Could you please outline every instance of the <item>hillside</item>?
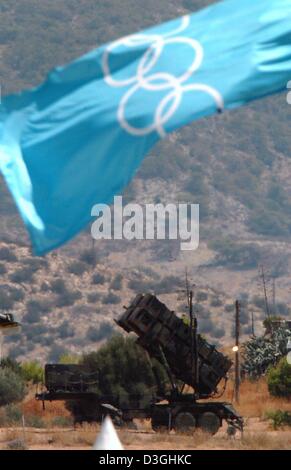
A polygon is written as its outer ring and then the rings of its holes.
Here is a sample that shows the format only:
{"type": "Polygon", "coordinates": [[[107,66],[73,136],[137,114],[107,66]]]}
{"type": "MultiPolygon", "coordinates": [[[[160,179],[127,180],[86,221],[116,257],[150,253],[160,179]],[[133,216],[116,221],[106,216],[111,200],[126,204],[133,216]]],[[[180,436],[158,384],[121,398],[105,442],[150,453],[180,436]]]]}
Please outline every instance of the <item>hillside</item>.
{"type": "MultiPolygon", "coordinates": [[[[41,260],[31,258],[27,237],[5,184],[0,179],[0,309],[14,308],[24,322],[23,335],[6,339],[6,346],[14,355],[55,359],[62,349],[76,351],[95,347],[111,330],[108,323],[136,291],[153,290],[175,309],[182,311],[181,301],[177,301],[177,292],[182,286],[186,265],[195,284],[202,331],[212,335],[215,341],[231,343],[232,304],[236,296],[249,301],[258,321],[263,317],[262,288],[258,284],[258,264],[264,264],[269,278],[276,278],[277,313],[288,315],[290,267],[291,189],[289,183],[291,172],[290,107],[284,93],[237,110],[197,122],[170,136],[156,147],[146,159],[125,194],[126,201],[151,202],[199,202],[201,209],[200,249],[187,258],[174,242],[96,242],[94,247],[95,261],[87,256],[92,250],[92,241],[87,231],[65,247],[41,260]],[[105,277],[103,282],[94,284],[92,277],[98,274],[105,277]],[[93,324],[96,331],[91,340],[88,336],[93,324]],[[8,301],[10,289],[15,302],[8,301]],[[78,265],[72,273],[70,264],[78,265]],[[17,271],[25,271],[17,277],[17,271]]],[[[189,0],[150,0],[145,4],[140,0],[107,0],[101,3],[94,0],[7,0],[0,5],[0,78],[3,95],[38,84],[52,67],[69,61],[95,47],[120,36],[195,10],[213,2],[189,0]]],[[[243,324],[247,335],[250,331],[250,314],[243,324]]]]}

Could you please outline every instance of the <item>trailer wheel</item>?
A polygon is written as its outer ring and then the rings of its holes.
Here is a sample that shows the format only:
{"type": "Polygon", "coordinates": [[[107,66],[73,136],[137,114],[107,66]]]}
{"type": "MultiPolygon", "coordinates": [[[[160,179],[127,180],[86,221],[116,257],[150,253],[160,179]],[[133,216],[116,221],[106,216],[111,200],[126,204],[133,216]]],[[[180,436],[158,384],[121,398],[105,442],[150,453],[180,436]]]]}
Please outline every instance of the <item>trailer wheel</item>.
{"type": "Polygon", "coordinates": [[[213,435],[216,434],[219,429],[221,425],[221,423],[220,419],[215,413],[211,412],[206,412],[199,416],[198,422],[198,426],[200,427],[202,431],[213,435]]]}
{"type": "Polygon", "coordinates": [[[179,432],[184,433],[190,433],[194,431],[196,427],[196,421],[195,417],[192,413],[188,412],[179,412],[176,417],[174,423],[174,429],[179,432]]]}

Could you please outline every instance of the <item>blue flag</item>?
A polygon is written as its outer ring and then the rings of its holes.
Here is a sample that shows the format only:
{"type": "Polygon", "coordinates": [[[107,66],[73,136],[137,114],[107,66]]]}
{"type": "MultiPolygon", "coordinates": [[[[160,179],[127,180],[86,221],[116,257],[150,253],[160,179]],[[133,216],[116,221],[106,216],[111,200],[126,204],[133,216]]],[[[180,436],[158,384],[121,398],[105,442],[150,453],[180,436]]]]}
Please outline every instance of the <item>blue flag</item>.
{"type": "Polygon", "coordinates": [[[0,107],[0,167],[30,234],[35,254],[43,254],[69,240],[91,221],[91,208],[98,203],[110,203],[130,181],[142,160],[155,143],[170,132],[198,118],[242,105],[252,100],[284,90],[291,77],[291,0],[225,0],[193,14],[120,39],[96,49],[70,64],[53,70],[42,85],[35,89],[4,98],[0,107]]]}

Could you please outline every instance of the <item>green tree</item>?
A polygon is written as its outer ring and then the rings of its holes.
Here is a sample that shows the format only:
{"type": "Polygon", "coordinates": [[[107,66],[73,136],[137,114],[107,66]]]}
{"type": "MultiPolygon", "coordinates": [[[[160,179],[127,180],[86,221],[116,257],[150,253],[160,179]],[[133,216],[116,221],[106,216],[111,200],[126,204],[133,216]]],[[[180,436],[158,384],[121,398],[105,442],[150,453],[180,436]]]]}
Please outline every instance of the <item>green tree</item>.
{"type": "MultiPolygon", "coordinates": [[[[81,363],[88,373],[95,373],[99,370],[99,383],[91,388],[99,397],[106,397],[106,402],[117,407],[125,407],[129,406],[140,407],[147,407],[156,396],[158,391],[155,377],[150,363],[144,350],[138,346],[133,338],[126,338],[119,335],[111,338],[106,345],[102,347],[96,352],[84,355],[81,363]]],[[[82,414],[88,416],[92,411],[92,403],[88,403],[68,402],[67,407],[71,410],[75,417],[82,407],[82,414]]],[[[153,362],[158,375],[160,384],[164,385],[166,382],[166,375],[162,367],[158,363],[153,362]]]]}
{"type": "Polygon", "coordinates": [[[291,364],[288,363],[286,357],[283,357],[279,362],[277,366],[269,370],[267,378],[268,388],[271,395],[279,397],[286,397],[291,398],[291,364]]]}
{"type": "Polygon", "coordinates": [[[0,367],[0,406],[4,406],[12,403],[20,401],[24,398],[25,392],[25,385],[22,377],[11,369],[6,367],[0,367]]]}
{"type": "Polygon", "coordinates": [[[22,363],[21,367],[24,379],[29,382],[33,382],[35,384],[44,382],[43,381],[43,372],[44,374],[43,367],[36,361],[30,361],[22,363]]]}

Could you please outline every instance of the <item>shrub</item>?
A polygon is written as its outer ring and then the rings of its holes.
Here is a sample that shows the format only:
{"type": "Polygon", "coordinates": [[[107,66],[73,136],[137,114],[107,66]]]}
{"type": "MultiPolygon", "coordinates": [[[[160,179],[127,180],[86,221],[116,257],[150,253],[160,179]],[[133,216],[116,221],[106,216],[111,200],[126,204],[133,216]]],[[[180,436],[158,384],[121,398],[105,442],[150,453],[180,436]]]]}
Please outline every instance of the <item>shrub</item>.
{"type": "Polygon", "coordinates": [[[8,450],[28,450],[28,446],[27,445],[23,439],[19,439],[17,438],[7,443],[6,448],[8,450]]]}
{"type": "Polygon", "coordinates": [[[13,308],[14,302],[20,301],[24,299],[24,294],[22,290],[15,287],[10,286],[5,284],[0,286],[0,310],[9,310],[13,308]]]}
{"type": "Polygon", "coordinates": [[[233,312],[235,308],[234,304],[227,304],[224,306],[224,310],[227,312],[233,312]]]}
{"type": "Polygon", "coordinates": [[[29,267],[23,267],[13,272],[9,277],[12,282],[19,283],[25,283],[32,282],[34,278],[34,271],[29,267]]]}
{"type": "Polygon", "coordinates": [[[86,334],[86,339],[87,339],[92,342],[97,342],[102,340],[108,337],[112,333],[113,329],[111,325],[107,322],[104,322],[100,324],[99,328],[89,327],[86,334]]]}
{"type": "Polygon", "coordinates": [[[60,345],[56,344],[54,344],[51,348],[48,358],[48,361],[51,362],[58,362],[60,357],[66,354],[66,351],[64,347],[60,345]]]}
{"type": "Polygon", "coordinates": [[[107,281],[106,280],[105,276],[99,273],[95,273],[94,275],[93,273],[92,280],[92,284],[103,284],[107,281]]]}
{"type": "Polygon", "coordinates": [[[67,290],[65,281],[63,279],[59,278],[55,279],[51,282],[50,287],[51,291],[57,294],[64,294],[66,291],[67,290]]]}
{"type": "Polygon", "coordinates": [[[79,300],[82,296],[81,292],[77,290],[75,291],[66,290],[65,292],[59,295],[56,301],[56,306],[59,307],[71,306],[74,305],[75,301],[79,300]]]}
{"type": "Polygon", "coordinates": [[[22,327],[22,334],[26,334],[26,338],[29,342],[40,343],[41,343],[44,334],[47,332],[48,328],[43,324],[38,324],[33,324],[25,325],[25,323],[22,327]]]}
{"type": "Polygon", "coordinates": [[[96,250],[92,249],[86,249],[88,250],[84,250],[80,255],[80,260],[88,265],[94,268],[99,260],[96,250]]]}
{"type": "Polygon", "coordinates": [[[14,253],[12,249],[10,249],[7,247],[1,247],[0,250],[0,260],[3,261],[11,262],[15,262],[17,261],[17,257],[14,253]]]}
{"type": "Polygon", "coordinates": [[[266,418],[267,418],[273,421],[272,422],[274,429],[277,429],[278,427],[285,426],[291,426],[291,413],[287,411],[277,410],[275,411],[271,411],[266,413],[266,418]]]}
{"type": "Polygon", "coordinates": [[[37,310],[31,310],[30,312],[29,310],[23,318],[24,321],[30,324],[34,323],[38,323],[40,321],[41,317],[40,312],[37,310]]]}
{"type": "Polygon", "coordinates": [[[72,337],[75,335],[74,329],[71,323],[66,320],[65,319],[58,329],[59,337],[62,339],[64,339],[72,337]]]}
{"type": "Polygon", "coordinates": [[[15,402],[20,401],[24,398],[25,392],[24,382],[21,376],[12,370],[5,367],[0,367],[0,406],[4,406],[15,402]]]}
{"type": "Polygon", "coordinates": [[[202,291],[198,291],[196,295],[196,298],[197,302],[203,302],[207,300],[208,299],[208,295],[207,293],[202,291]]]}
{"type": "Polygon", "coordinates": [[[103,301],[104,304],[116,304],[120,303],[121,299],[120,297],[111,292],[106,296],[104,296],[103,301]]]}
{"type": "Polygon", "coordinates": [[[71,427],[73,424],[73,418],[70,416],[58,416],[54,417],[51,423],[53,427],[71,427]]]}
{"type": "Polygon", "coordinates": [[[35,428],[45,428],[46,426],[45,422],[44,421],[40,416],[36,415],[29,414],[25,416],[25,422],[27,426],[35,428]]]}
{"type": "Polygon", "coordinates": [[[225,337],[225,329],[221,327],[219,328],[214,328],[214,330],[212,332],[212,336],[215,338],[219,339],[223,337],[224,335],[225,337]]]}
{"type": "MultiPolygon", "coordinates": [[[[102,347],[96,352],[84,355],[82,363],[86,370],[90,373],[95,373],[99,370],[99,376],[98,387],[93,385],[92,389],[100,396],[111,396],[110,404],[117,407],[145,407],[149,406],[153,398],[157,393],[156,380],[150,363],[144,350],[138,346],[133,338],[126,338],[119,335],[111,338],[106,345],[102,347]]],[[[97,408],[96,404],[92,404],[89,400],[81,404],[78,402],[70,402],[67,405],[74,415],[80,419],[80,413],[87,417],[93,414],[92,419],[96,418],[97,408]]],[[[162,367],[153,360],[161,385],[168,381],[166,375],[162,367]]]]}
{"type": "Polygon", "coordinates": [[[21,364],[14,359],[13,359],[10,357],[6,357],[1,360],[0,367],[3,368],[11,370],[17,374],[20,375],[22,374],[21,364]]]}
{"type": "Polygon", "coordinates": [[[223,305],[222,301],[218,298],[220,297],[213,297],[211,300],[210,306],[211,305],[213,307],[219,307],[223,305]]]}
{"type": "Polygon", "coordinates": [[[4,275],[7,271],[6,267],[4,263],[0,263],[0,275],[4,275]]]}
{"type": "Polygon", "coordinates": [[[199,331],[202,333],[211,333],[214,327],[212,320],[209,318],[204,318],[199,321],[199,331]]]}
{"type": "Polygon", "coordinates": [[[68,272],[69,272],[76,275],[81,275],[88,270],[88,265],[82,261],[79,261],[75,260],[68,265],[68,272]]]}
{"type": "Polygon", "coordinates": [[[9,293],[6,292],[1,289],[0,290],[0,310],[9,310],[13,307],[14,303],[13,299],[10,297],[9,293]]]}
{"type": "Polygon", "coordinates": [[[288,364],[286,356],[279,361],[278,365],[269,369],[267,377],[268,388],[271,395],[279,397],[284,397],[291,398],[291,364],[288,364]]]}
{"type": "Polygon", "coordinates": [[[262,249],[258,246],[254,244],[240,244],[231,240],[227,239],[220,239],[209,242],[209,247],[219,253],[215,257],[214,265],[224,265],[236,270],[252,269],[256,267],[260,261],[262,256],[262,249]]]}
{"type": "Polygon", "coordinates": [[[33,258],[27,258],[22,261],[22,264],[30,268],[34,273],[43,268],[48,269],[48,264],[47,260],[42,258],[35,257],[33,258]]]}
{"type": "Polygon", "coordinates": [[[51,303],[49,299],[35,299],[28,301],[26,305],[27,307],[27,312],[31,313],[34,312],[47,313],[50,311],[51,307],[51,303]]]}
{"type": "Polygon", "coordinates": [[[117,274],[113,280],[110,286],[111,289],[114,290],[121,290],[122,286],[122,282],[123,276],[121,274],[117,274]]]}
{"type": "Polygon", "coordinates": [[[94,303],[98,302],[101,298],[101,297],[100,293],[96,292],[92,292],[90,293],[89,293],[87,297],[87,301],[90,303],[94,303]]]}
{"type": "Polygon", "coordinates": [[[264,310],[265,308],[265,299],[263,297],[255,296],[254,296],[252,300],[252,302],[256,307],[261,309],[264,310]]]}
{"type": "Polygon", "coordinates": [[[19,406],[14,404],[6,405],[3,409],[2,424],[5,425],[17,425],[21,423],[22,421],[22,412],[19,406]]]}
{"type": "Polygon", "coordinates": [[[33,382],[34,384],[43,383],[43,376],[44,372],[42,366],[36,361],[31,361],[27,362],[23,362],[21,366],[24,379],[28,382],[33,382]]]}

